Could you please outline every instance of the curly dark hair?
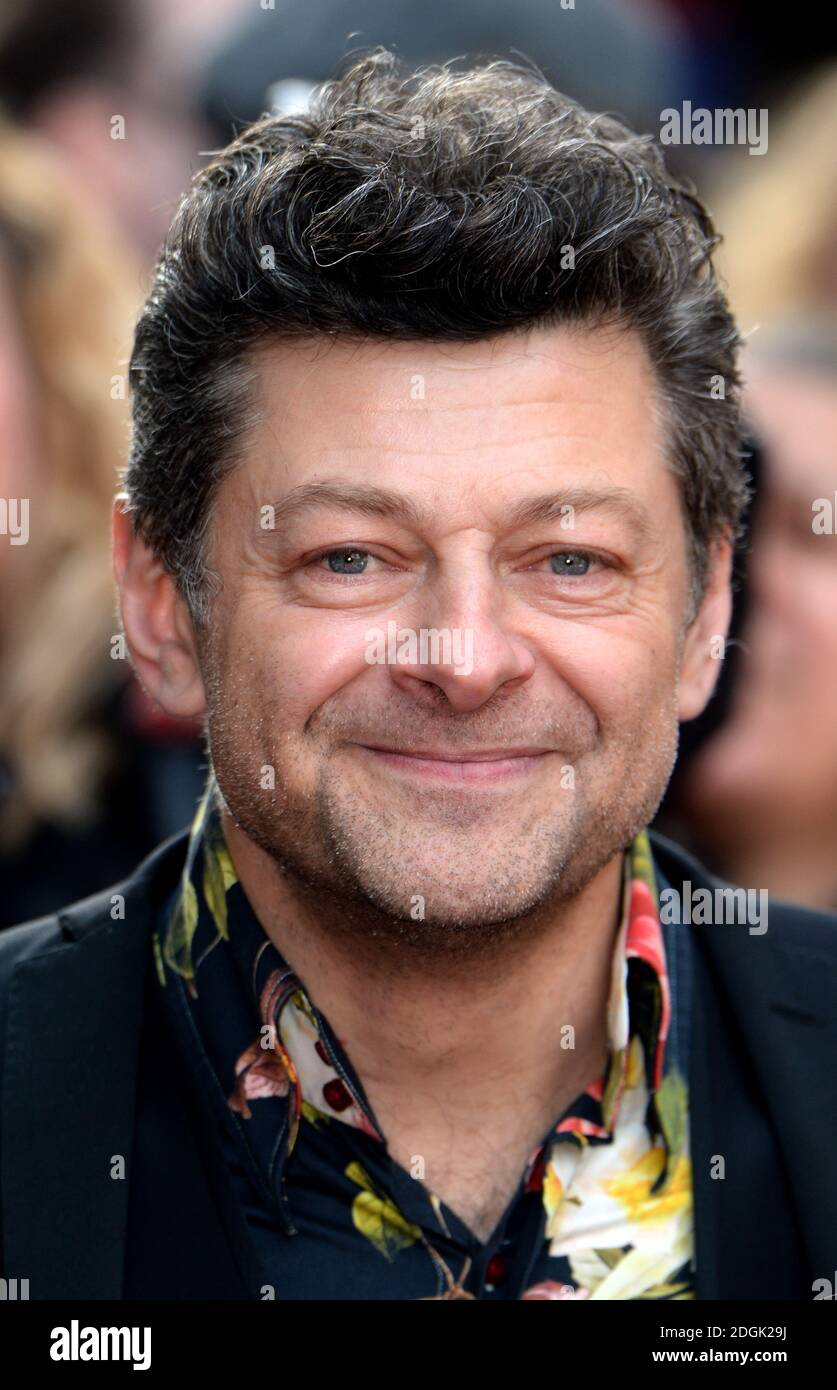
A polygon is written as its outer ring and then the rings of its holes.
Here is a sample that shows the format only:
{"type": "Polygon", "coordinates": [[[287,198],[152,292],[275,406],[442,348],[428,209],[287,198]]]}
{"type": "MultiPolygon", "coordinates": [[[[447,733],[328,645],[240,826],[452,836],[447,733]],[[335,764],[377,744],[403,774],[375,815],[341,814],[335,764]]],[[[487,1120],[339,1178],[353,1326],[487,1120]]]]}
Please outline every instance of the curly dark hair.
{"type": "Polygon", "coordinates": [[[313,334],[364,338],[467,340],[548,323],[613,324],[639,331],[655,369],[670,458],[681,491],[693,582],[693,610],[705,586],[711,543],[724,532],[738,539],[749,490],[742,455],[737,358],[739,335],[710,257],[719,237],[692,186],[670,175],[654,137],[636,134],[610,115],[593,114],[554,89],[537,69],[501,58],[459,71],[452,63],[406,72],[392,53],[380,48],[353,59],[335,79],[318,88],[305,114],[268,116],[249,127],[192,180],[163,246],[150,293],[138,321],[130,370],[133,405],[133,442],[124,482],[135,526],[174,576],[199,624],[209,615],[205,547],[214,491],[221,477],[240,460],[254,404],[255,371],[247,351],[263,339],[313,334]]]}

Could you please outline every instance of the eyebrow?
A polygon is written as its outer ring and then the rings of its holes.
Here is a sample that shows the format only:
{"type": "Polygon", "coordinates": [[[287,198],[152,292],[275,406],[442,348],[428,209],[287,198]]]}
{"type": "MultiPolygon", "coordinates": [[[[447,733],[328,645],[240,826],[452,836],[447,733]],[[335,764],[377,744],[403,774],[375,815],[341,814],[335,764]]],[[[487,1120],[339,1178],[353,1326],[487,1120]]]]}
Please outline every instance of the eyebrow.
{"type": "MultiPolygon", "coordinates": [[[[273,505],[276,529],[282,521],[286,523],[309,511],[326,508],[392,520],[419,530],[431,520],[433,512],[420,506],[404,493],[370,484],[347,483],[341,480],[324,480],[297,486],[273,505]]],[[[642,539],[651,529],[648,510],[628,489],[617,487],[600,488],[574,487],[558,492],[546,493],[522,499],[506,512],[505,528],[558,520],[565,516],[569,506],[578,514],[595,510],[608,512],[628,522],[642,539]]]]}

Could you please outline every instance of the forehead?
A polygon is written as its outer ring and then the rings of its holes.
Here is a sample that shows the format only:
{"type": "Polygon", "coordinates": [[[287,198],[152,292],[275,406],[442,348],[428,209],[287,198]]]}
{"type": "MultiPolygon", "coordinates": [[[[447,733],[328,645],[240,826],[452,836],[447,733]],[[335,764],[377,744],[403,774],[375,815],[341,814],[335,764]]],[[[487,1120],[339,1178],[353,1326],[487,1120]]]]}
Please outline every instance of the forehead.
{"type": "MultiPolygon", "coordinates": [[[[641,339],[632,332],[560,326],[509,333],[474,343],[298,340],[263,343],[251,357],[257,376],[257,423],[247,440],[246,461],[237,486],[264,497],[267,487],[278,497],[285,490],[325,477],[370,481],[408,491],[436,486],[501,499],[514,494],[526,478],[569,486],[608,485],[647,492],[674,487],[665,464],[665,432],[653,370],[641,339]]],[[[456,504],[452,493],[444,493],[449,506],[456,504]]]]}

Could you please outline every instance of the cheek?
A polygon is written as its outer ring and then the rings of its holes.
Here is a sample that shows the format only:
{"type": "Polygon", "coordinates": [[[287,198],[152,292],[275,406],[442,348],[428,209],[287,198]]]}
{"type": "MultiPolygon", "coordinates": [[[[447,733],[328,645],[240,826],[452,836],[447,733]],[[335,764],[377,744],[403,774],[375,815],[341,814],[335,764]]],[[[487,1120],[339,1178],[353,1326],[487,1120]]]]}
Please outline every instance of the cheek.
{"type": "Polygon", "coordinates": [[[658,712],[670,709],[674,697],[676,669],[674,645],[664,632],[624,619],[612,624],[564,625],[566,630],[556,634],[548,647],[542,648],[552,671],[594,712],[605,738],[609,730],[632,727],[658,712]]]}
{"type": "Polygon", "coordinates": [[[240,615],[237,621],[233,660],[248,680],[248,703],[251,709],[262,707],[270,710],[272,720],[277,720],[290,731],[299,730],[309,717],[346,686],[368,674],[372,668],[365,659],[368,643],[366,636],[370,623],[368,616],[350,619],[344,614],[329,614],[310,609],[282,613],[281,618],[267,623],[262,609],[240,615]]]}

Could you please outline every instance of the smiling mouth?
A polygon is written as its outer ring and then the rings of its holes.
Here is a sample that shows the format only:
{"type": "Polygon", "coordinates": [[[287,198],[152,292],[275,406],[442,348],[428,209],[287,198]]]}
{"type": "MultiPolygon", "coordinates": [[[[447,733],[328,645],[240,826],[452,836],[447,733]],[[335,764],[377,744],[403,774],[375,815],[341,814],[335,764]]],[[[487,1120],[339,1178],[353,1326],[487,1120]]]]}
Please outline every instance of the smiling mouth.
{"type": "Polygon", "coordinates": [[[386,767],[420,777],[458,783],[487,783],[523,777],[542,767],[551,750],[542,748],[496,749],[467,751],[405,750],[357,744],[364,751],[386,767]]]}

